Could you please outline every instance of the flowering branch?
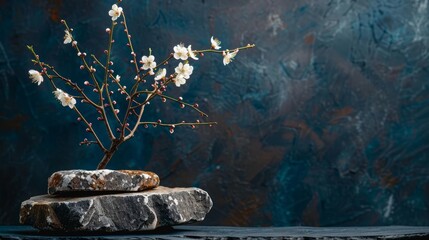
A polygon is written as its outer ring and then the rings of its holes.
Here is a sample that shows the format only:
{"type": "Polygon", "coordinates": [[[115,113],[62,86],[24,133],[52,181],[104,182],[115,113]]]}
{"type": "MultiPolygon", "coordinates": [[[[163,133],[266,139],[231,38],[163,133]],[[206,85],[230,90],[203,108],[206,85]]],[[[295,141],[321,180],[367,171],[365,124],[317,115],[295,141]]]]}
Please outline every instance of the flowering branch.
{"type": "Polygon", "coordinates": [[[198,108],[199,105],[195,103],[196,104],[192,104],[182,101],[182,99],[180,96],[179,99],[177,99],[174,98],[163,94],[159,94],[159,96],[161,96],[163,98],[179,103],[181,108],[185,108],[183,107],[188,106],[192,108],[198,112],[202,116],[207,117],[209,116],[198,108]]]}
{"type": "MultiPolygon", "coordinates": [[[[131,63],[133,63],[135,67],[135,70],[138,77],[139,73],[139,69],[136,58],[136,53],[135,53],[133,45],[131,40],[131,36],[128,29],[125,13],[122,10],[122,16],[123,20],[122,23],[125,29],[124,30],[125,34],[126,32],[128,42],[127,45],[130,48],[132,57],[133,57],[133,60],[131,60],[131,63]]],[[[139,81],[139,79],[136,80],[139,81]]]]}
{"type": "Polygon", "coordinates": [[[96,139],[95,144],[96,142],[103,151],[103,152],[107,151],[100,140],[92,127],[92,124],[87,121],[77,108],[73,102],[73,97],[67,97],[64,92],[56,87],[55,83],[53,82],[53,78],[58,78],[64,81],[69,85],[73,87],[73,89],[77,90],[82,96],[81,97],[88,103],[97,108],[101,107],[90,100],[83,91],[77,84],[59,74],[54,68],[54,67],[47,64],[43,62],[41,62],[39,56],[35,52],[33,46],[26,46],[33,54],[36,60],[32,60],[42,68],[42,72],[48,77],[54,90],[55,95],[59,94],[57,97],[65,106],[65,103],[76,112],[79,116],[78,120],[83,120],[87,127],[87,131],[92,133],[96,139]],[[56,75],[50,75],[47,71],[49,69],[56,75]],[[68,98],[69,102],[65,102],[68,98]]]}
{"type": "Polygon", "coordinates": [[[179,123],[163,123],[159,120],[156,122],[139,122],[138,125],[144,125],[146,129],[149,126],[147,125],[151,125],[154,127],[158,126],[165,127],[169,127],[169,129],[170,133],[174,133],[174,129],[178,126],[190,126],[194,129],[197,125],[207,125],[211,127],[212,126],[218,123],[216,122],[199,122],[201,121],[193,122],[185,122],[183,121],[179,123]]]}
{"type": "Polygon", "coordinates": [[[162,102],[170,101],[175,102],[182,108],[188,107],[199,113],[203,117],[209,117],[206,113],[202,111],[197,103],[192,104],[184,101],[182,97],[173,97],[166,94],[167,88],[173,83],[177,88],[188,82],[195,68],[191,65],[191,61],[199,60],[198,55],[202,57],[207,53],[222,54],[224,66],[230,64],[239,51],[255,47],[254,43],[231,50],[221,50],[221,42],[213,36],[210,40],[211,49],[193,50],[190,44],[187,48],[181,43],[173,47],[173,51],[163,60],[157,64],[150,48],[148,56],[142,56],[139,62],[132,41],[126,18],[122,8],[114,4],[108,13],[112,20],[111,27],[106,29],[108,40],[107,49],[103,52],[106,54],[105,65],[92,53],[93,64],[102,68],[105,74],[100,82],[95,75],[96,67],[90,66],[86,58],[87,54],[81,50],[72,34],[73,30],[68,25],[65,19],[61,21],[65,28],[64,44],[71,44],[82,61],[81,70],[86,69],[92,79],[92,83],[85,81],[83,85],[93,87],[92,91],[98,94],[98,103],[91,100],[85,92],[86,88],[81,88],[77,83],[62,75],[52,66],[40,61],[32,46],[27,46],[34,56],[33,63],[41,68],[41,72],[31,69],[28,74],[34,83],[41,84],[46,76],[54,89],[54,94],[64,107],[68,107],[77,113],[79,121],[83,121],[87,126],[86,131],[94,136],[95,140],[84,139],[79,145],[97,144],[104,154],[97,168],[104,169],[120,145],[132,138],[140,126],[148,127],[149,125],[169,128],[169,132],[173,133],[178,126],[189,126],[193,128],[200,125],[212,126],[218,122],[202,122],[198,120],[194,122],[163,123],[159,120],[155,122],[142,120],[146,108],[155,97],[159,97],[162,102]],[[117,19],[121,18],[127,40],[126,44],[130,51],[132,57],[131,61],[136,75],[133,74],[134,83],[129,91],[126,86],[120,83],[120,75],[113,76],[111,56],[112,56],[113,33],[117,25],[117,19]],[[92,125],[76,107],[76,99],[81,99],[81,103],[86,103],[95,108],[100,115],[97,119],[104,123],[110,142],[110,146],[106,148],[95,132],[92,125]],[[119,109],[115,108],[116,102],[111,96],[114,92],[109,89],[109,79],[118,86],[118,92],[125,95],[125,99],[128,103],[122,121],[119,115],[119,109]],[[76,91],[79,95],[70,95],[55,86],[54,79],[59,79],[76,91]],[[115,136],[110,125],[106,111],[108,106],[117,122],[119,135],[115,136]],[[140,84],[144,84],[153,75],[152,89],[139,90],[140,84]],[[173,69],[169,68],[170,62],[179,61],[173,69]],[[133,118],[133,127],[129,124],[130,118],[133,118]],[[167,75],[167,71],[174,71],[167,75]],[[145,98],[139,98],[142,94],[145,98]]]}
{"type": "Polygon", "coordinates": [[[86,68],[93,81],[96,88],[94,91],[99,93],[99,100],[101,108],[100,107],[99,111],[101,115],[101,119],[105,124],[110,139],[115,139],[115,137],[111,128],[104,108],[103,87],[100,87],[100,86],[97,79],[95,75],[96,69],[89,65],[86,60],[85,58],[87,54],[85,52],[81,52],[81,51],[77,43],[72,35],[71,36],[72,29],[70,28],[65,20],[61,20],[61,24],[62,22],[66,28],[66,34],[65,39],[66,37],[67,42],[72,42],[72,46],[76,49],[77,53],[77,54],[81,59],[84,65],[81,65],[81,69],[86,68]]]}
{"type": "MultiPolygon", "coordinates": [[[[109,85],[107,82],[107,80],[109,76],[112,71],[109,71],[109,65],[113,65],[113,62],[110,61],[111,51],[113,40],[113,33],[116,22],[112,21],[111,30],[109,29],[106,30],[109,34],[108,48],[107,51],[106,64],[104,68],[105,69],[104,82],[104,86],[106,91],[106,95],[109,103],[110,109],[111,107],[112,112],[119,124],[121,123],[119,117],[118,118],[119,109],[115,109],[114,106],[113,102],[110,96],[109,85]]],[[[94,56],[93,54],[90,56],[94,56]]]]}

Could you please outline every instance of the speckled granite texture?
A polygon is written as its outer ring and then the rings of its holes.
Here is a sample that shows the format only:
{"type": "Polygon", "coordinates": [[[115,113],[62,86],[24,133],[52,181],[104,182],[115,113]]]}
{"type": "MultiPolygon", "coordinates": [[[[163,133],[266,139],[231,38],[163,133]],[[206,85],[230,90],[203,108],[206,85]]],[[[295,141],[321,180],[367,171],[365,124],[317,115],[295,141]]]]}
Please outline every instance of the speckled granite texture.
{"type": "MultiPolygon", "coordinates": [[[[133,142],[123,144],[108,167],[112,169],[139,169],[156,172],[165,186],[195,186],[207,190],[215,205],[203,224],[212,225],[266,226],[306,225],[311,226],[390,225],[429,225],[429,100],[429,3],[425,0],[341,0],[233,0],[154,0],[148,1],[124,0],[124,8],[138,54],[147,53],[149,46],[157,59],[166,56],[176,44],[183,42],[196,48],[208,46],[211,35],[218,37],[229,48],[251,42],[258,46],[253,50],[240,52],[233,63],[225,67],[220,57],[206,55],[205,59],[197,62],[192,77],[185,86],[169,93],[198,103],[218,125],[211,128],[176,128],[174,135],[161,128],[140,130],[133,142]]],[[[73,79],[87,80],[87,76],[78,70],[80,63],[74,52],[62,45],[64,30],[58,20],[65,18],[74,29],[79,43],[86,52],[102,55],[106,38],[105,28],[110,24],[107,12],[113,1],[59,0],[1,0],[0,8],[0,224],[18,224],[19,205],[24,199],[46,192],[46,180],[53,172],[65,169],[94,169],[102,156],[96,147],[79,147],[78,143],[87,136],[84,127],[75,121],[76,117],[57,103],[47,85],[37,87],[28,79],[27,70],[32,67],[25,44],[33,44],[45,60],[73,79]]],[[[147,107],[148,120],[192,120],[198,117],[191,111],[158,101],[147,107]]],[[[125,78],[130,70],[128,52],[115,57],[115,72],[125,78]]],[[[115,48],[126,50],[122,36],[115,44],[115,48]]],[[[96,122],[96,113],[84,111],[96,122]]]]}
{"type": "Polygon", "coordinates": [[[132,192],[141,191],[157,187],[160,183],[159,177],[154,172],[123,170],[114,170],[105,169],[101,170],[94,170],[90,171],[84,170],[68,170],[55,172],[48,178],[48,193],[52,195],[65,194],[69,193],[74,194],[79,193],[90,194],[88,193],[119,192],[132,192]]]}

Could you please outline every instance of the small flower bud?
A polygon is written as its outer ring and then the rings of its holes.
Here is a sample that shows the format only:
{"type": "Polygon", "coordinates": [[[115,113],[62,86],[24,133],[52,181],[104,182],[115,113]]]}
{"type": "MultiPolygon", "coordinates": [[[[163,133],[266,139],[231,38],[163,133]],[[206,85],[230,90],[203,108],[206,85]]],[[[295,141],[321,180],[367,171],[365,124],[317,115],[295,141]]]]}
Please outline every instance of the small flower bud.
{"type": "Polygon", "coordinates": [[[83,55],[85,57],[88,55],[84,52],[83,55]]]}
{"type": "Polygon", "coordinates": [[[73,41],[72,44],[73,47],[76,47],[77,45],[77,41],[73,41]]]}
{"type": "Polygon", "coordinates": [[[185,104],[181,103],[180,106],[180,108],[185,108],[185,104]]]}
{"type": "Polygon", "coordinates": [[[130,47],[130,44],[128,43],[126,43],[126,46],[130,47]]]}
{"type": "Polygon", "coordinates": [[[82,120],[80,116],[79,118],[78,116],[77,121],[81,121],[82,120]]]}
{"type": "Polygon", "coordinates": [[[161,122],[161,119],[158,119],[157,122],[159,124],[161,124],[162,120],[161,122]]]}
{"type": "Polygon", "coordinates": [[[82,70],[85,68],[84,65],[81,65],[80,68],[82,70]]]}
{"type": "Polygon", "coordinates": [[[116,105],[118,103],[114,100],[112,101],[113,105],[116,105]]]}
{"type": "Polygon", "coordinates": [[[104,106],[105,107],[109,107],[109,104],[105,103],[104,106]]]}
{"type": "Polygon", "coordinates": [[[108,50],[104,50],[104,53],[107,54],[108,52],[108,50]]]}
{"type": "Polygon", "coordinates": [[[108,63],[111,65],[115,64],[111,61],[108,63]]]}
{"type": "Polygon", "coordinates": [[[116,109],[114,110],[115,114],[118,114],[120,110],[118,109],[116,109]]]}
{"type": "Polygon", "coordinates": [[[196,122],[199,123],[200,123],[200,120],[197,119],[196,122]]]}
{"type": "Polygon", "coordinates": [[[114,43],[115,41],[116,40],[112,39],[111,43],[114,43]]]}
{"type": "Polygon", "coordinates": [[[109,33],[111,32],[110,28],[106,28],[106,32],[109,33]]]}
{"type": "Polygon", "coordinates": [[[148,125],[146,124],[144,124],[144,128],[148,128],[148,125]]]}
{"type": "Polygon", "coordinates": [[[59,21],[63,24],[65,23],[65,20],[61,19],[63,20],[59,21]]]}
{"type": "Polygon", "coordinates": [[[90,85],[89,81],[84,81],[84,85],[86,85],[86,86],[90,85]]]}
{"type": "Polygon", "coordinates": [[[97,117],[97,118],[98,121],[102,121],[104,119],[101,117],[97,117]]]}
{"type": "Polygon", "coordinates": [[[166,98],[163,97],[161,98],[162,102],[166,103],[164,102],[166,102],[166,98]]]}
{"type": "Polygon", "coordinates": [[[129,127],[129,123],[126,123],[126,126],[129,127]]]}
{"type": "Polygon", "coordinates": [[[197,127],[195,125],[191,125],[191,128],[194,129],[197,127]]]}
{"type": "Polygon", "coordinates": [[[112,95],[115,93],[112,91],[109,92],[111,96],[112,95]]]}
{"type": "Polygon", "coordinates": [[[149,100],[147,103],[146,101],[146,105],[150,105],[150,104],[149,100]]]}
{"type": "Polygon", "coordinates": [[[134,63],[134,60],[130,60],[130,63],[134,63]]]}
{"type": "Polygon", "coordinates": [[[118,128],[116,128],[116,131],[118,132],[122,131],[118,128]]]}
{"type": "Polygon", "coordinates": [[[132,37],[129,33],[128,36],[128,38],[131,38],[132,37]]]}
{"type": "Polygon", "coordinates": [[[193,107],[194,106],[196,108],[200,107],[199,106],[199,104],[198,103],[194,103],[193,107]]]}
{"type": "Polygon", "coordinates": [[[169,131],[172,135],[174,132],[174,128],[172,128],[170,127],[169,131]]]}
{"type": "Polygon", "coordinates": [[[86,132],[90,132],[92,131],[88,128],[86,128],[86,132]]]}
{"type": "Polygon", "coordinates": [[[183,101],[183,97],[179,97],[178,99],[179,101],[183,101]]]}
{"type": "Polygon", "coordinates": [[[98,91],[99,90],[95,88],[94,87],[93,92],[97,93],[98,91]]]}
{"type": "Polygon", "coordinates": [[[80,57],[82,54],[81,52],[78,52],[77,55],[78,56],[80,57]]]}

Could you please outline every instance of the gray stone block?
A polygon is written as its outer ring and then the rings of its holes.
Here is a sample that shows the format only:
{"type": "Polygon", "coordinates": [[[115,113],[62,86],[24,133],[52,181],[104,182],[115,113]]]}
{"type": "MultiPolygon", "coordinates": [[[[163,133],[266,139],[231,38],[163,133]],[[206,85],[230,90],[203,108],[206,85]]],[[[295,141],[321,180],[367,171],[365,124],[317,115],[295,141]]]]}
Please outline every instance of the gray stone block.
{"type": "Polygon", "coordinates": [[[142,192],[101,195],[81,197],[66,197],[47,195],[35,196],[23,202],[21,206],[20,217],[21,224],[31,225],[41,230],[68,232],[93,231],[107,232],[152,230],[158,227],[182,224],[198,221],[202,221],[210,210],[213,204],[211,199],[207,192],[197,188],[174,188],[158,187],[154,189],[142,192]]]}

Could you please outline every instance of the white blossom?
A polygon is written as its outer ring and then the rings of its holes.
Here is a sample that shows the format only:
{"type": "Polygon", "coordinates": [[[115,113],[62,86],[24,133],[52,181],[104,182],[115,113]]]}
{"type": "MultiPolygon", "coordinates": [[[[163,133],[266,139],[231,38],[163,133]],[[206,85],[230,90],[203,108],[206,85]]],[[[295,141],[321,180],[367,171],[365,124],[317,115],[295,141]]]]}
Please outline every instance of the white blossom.
{"type": "Polygon", "coordinates": [[[62,91],[62,90],[58,88],[54,91],[53,92],[54,94],[57,99],[61,102],[62,106],[66,107],[67,106],[72,109],[75,107],[76,102],[75,98],[74,98],[68,94],[62,91]]]}
{"type": "Polygon", "coordinates": [[[29,77],[32,81],[33,83],[37,83],[39,85],[44,81],[43,77],[41,73],[35,70],[31,69],[28,73],[29,73],[29,77]]]}
{"type": "Polygon", "coordinates": [[[156,67],[155,57],[152,55],[148,56],[150,57],[144,56],[143,56],[141,60],[143,64],[143,67],[142,65],[143,70],[146,70],[151,69],[151,70],[156,67]]]}
{"type": "Polygon", "coordinates": [[[187,60],[188,56],[188,50],[187,48],[182,45],[184,44],[178,44],[173,48],[174,52],[174,58],[176,59],[187,60]]]}
{"type": "Polygon", "coordinates": [[[120,82],[120,80],[121,76],[117,75],[116,74],[115,80],[116,82],[120,82]]]}
{"type": "Polygon", "coordinates": [[[178,87],[180,87],[180,85],[184,85],[186,83],[186,79],[182,76],[184,75],[177,75],[174,79],[175,85],[178,87]]]}
{"type": "Polygon", "coordinates": [[[164,67],[163,69],[159,69],[156,74],[154,80],[156,81],[161,79],[165,77],[166,75],[166,70],[164,67]]]}
{"type": "Polygon", "coordinates": [[[122,13],[122,7],[118,7],[115,3],[114,5],[113,3],[112,8],[108,13],[110,17],[111,16],[112,17],[112,21],[115,21],[122,13]]]}
{"type": "Polygon", "coordinates": [[[224,56],[223,60],[223,64],[225,65],[229,64],[232,60],[237,54],[239,50],[238,49],[232,52],[229,52],[227,49],[227,52],[223,51],[223,56],[224,56]]]}
{"type": "Polygon", "coordinates": [[[71,33],[67,30],[65,30],[64,42],[62,43],[67,44],[68,44],[72,42],[72,37],[71,33]]]}
{"type": "Polygon", "coordinates": [[[189,78],[193,71],[193,67],[188,64],[189,63],[184,64],[180,62],[178,66],[175,68],[175,72],[176,72],[178,76],[182,76],[185,79],[189,79],[189,78]]]}
{"type": "Polygon", "coordinates": [[[189,56],[190,57],[195,60],[199,60],[198,59],[193,51],[192,52],[191,45],[189,45],[187,49],[189,56]]]}
{"type": "Polygon", "coordinates": [[[216,37],[215,39],[212,35],[211,40],[211,46],[212,48],[217,50],[221,48],[220,43],[221,45],[221,41],[219,41],[216,37]]]}

